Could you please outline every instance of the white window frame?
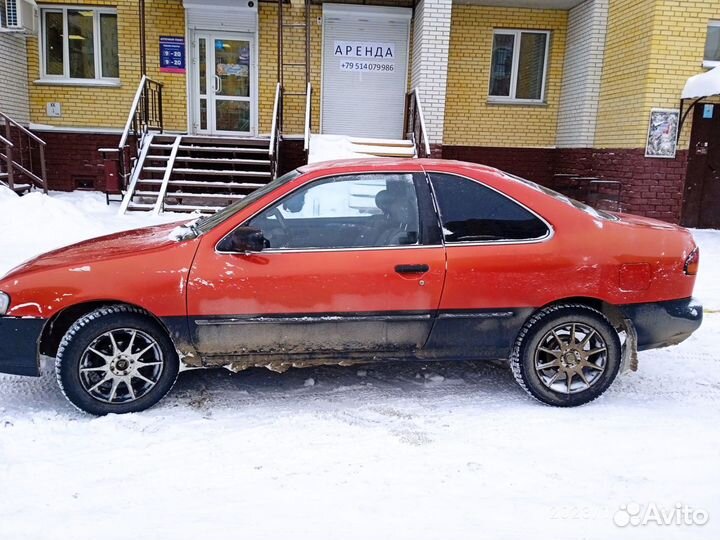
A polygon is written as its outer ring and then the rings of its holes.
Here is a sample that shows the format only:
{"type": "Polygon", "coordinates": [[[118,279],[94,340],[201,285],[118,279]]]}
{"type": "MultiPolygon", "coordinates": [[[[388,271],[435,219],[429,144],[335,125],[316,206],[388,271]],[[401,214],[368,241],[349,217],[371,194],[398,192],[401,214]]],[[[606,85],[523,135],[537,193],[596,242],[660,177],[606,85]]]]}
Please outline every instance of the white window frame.
{"type": "MultiPolygon", "coordinates": [[[[38,49],[40,57],[40,79],[36,82],[40,83],[91,86],[120,86],[120,77],[103,77],[102,70],[102,56],[100,22],[100,15],[117,15],[117,9],[113,8],[95,7],[80,5],[52,5],[40,5],[40,32],[38,38],[39,44],[38,49]],[[95,78],[70,78],[68,11],[93,11],[93,43],[95,78]],[[46,69],[46,13],[62,13],[63,19],[63,75],[47,74],[46,69]]],[[[118,47],[118,64],[119,62],[119,45],[118,47]]]]}
{"type": "MultiPolygon", "coordinates": [[[[720,66],[720,61],[709,60],[704,58],[704,47],[703,50],[703,67],[708,68],[712,68],[720,66]]],[[[720,28],[720,20],[710,20],[707,25],[706,44],[709,37],[709,32],[710,28],[720,28]]]]}
{"type": "Polygon", "coordinates": [[[488,97],[488,101],[492,103],[535,104],[545,104],[548,73],[549,55],[551,43],[551,31],[544,30],[522,29],[494,29],[491,46],[490,65],[487,87],[488,97]],[[546,43],[543,66],[543,76],[541,88],[541,95],[539,99],[522,99],[516,98],[520,51],[521,40],[523,33],[534,34],[546,34],[546,43]],[[490,94],[490,88],[492,77],[492,67],[495,39],[496,35],[510,35],[514,36],[514,41],[512,67],[511,73],[510,92],[510,96],[495,96],[490,94]]]}

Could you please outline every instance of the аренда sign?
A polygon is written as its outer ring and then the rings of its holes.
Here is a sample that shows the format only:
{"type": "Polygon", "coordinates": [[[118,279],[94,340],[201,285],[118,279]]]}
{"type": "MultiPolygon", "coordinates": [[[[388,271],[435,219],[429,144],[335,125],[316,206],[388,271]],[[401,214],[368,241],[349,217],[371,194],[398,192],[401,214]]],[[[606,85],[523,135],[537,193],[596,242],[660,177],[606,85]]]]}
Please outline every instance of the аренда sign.
{"type": "Polygon", "coordinates": [[[395,43],[366,42],[346,41],[334,41],[333,48],[333,56],[342,59],[340,66],[341,71],[367,72],[390,73],[395,71],[395,43]]]}

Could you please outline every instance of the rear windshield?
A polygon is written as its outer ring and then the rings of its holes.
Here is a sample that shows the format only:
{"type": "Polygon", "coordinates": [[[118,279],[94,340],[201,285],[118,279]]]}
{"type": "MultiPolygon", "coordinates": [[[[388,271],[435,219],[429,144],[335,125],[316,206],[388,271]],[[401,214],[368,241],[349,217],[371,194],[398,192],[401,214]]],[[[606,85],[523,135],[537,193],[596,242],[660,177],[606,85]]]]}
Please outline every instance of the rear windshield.
{"type": "Polygon", "coordinates": [[[268,193],[300,176],[299,170],[295,169],[276,179],[265,186],[254,191],[239,201],[228,206],[218,211],[214,214],[201,218],[194,224],[199,232],[204,233],[209,231],[233,216],[268,193]]]}
{"type": "Polygon", "coordinates": [[[508,173],[503,173],[505,176],[522,183],[527,186],[537,190],[553,198],[584,212],[589,215],[598,219],[602,219],[612,221],[618,221],[617,217],[610,213],[602,210],[598,210],[592,207],[574,199],[531,181],[525,179],[508,173]]]}

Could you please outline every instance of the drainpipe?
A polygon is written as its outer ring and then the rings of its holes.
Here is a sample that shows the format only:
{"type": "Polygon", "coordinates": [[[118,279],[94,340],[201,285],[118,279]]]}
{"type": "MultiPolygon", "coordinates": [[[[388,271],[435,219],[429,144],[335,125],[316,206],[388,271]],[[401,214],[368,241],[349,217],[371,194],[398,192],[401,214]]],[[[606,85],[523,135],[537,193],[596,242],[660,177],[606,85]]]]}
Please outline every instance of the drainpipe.
{"type": "Polygon", "coordinates": [[[140,44],[140,52],[141,56],[140,61],[141,77],[147,75],[146,52],[145,7],[145,0],[139,0],[139,22],[140,44]]]}

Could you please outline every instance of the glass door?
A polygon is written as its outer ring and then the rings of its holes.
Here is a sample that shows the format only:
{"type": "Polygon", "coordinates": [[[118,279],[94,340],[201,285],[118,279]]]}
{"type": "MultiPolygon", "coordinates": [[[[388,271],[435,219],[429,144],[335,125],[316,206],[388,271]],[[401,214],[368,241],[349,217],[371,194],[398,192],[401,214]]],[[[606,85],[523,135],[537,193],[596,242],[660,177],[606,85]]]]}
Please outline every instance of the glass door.
{"type": "Polygon", "coordinates": [[[197,66],[195,90],[197,95],[194,128],[197,133],[224,135],[250,135],[254,130],[253,114],[255,95],[253,65],[253,40],[250,36],[230,34],[196,35],[197,66]]]}

